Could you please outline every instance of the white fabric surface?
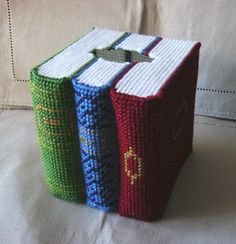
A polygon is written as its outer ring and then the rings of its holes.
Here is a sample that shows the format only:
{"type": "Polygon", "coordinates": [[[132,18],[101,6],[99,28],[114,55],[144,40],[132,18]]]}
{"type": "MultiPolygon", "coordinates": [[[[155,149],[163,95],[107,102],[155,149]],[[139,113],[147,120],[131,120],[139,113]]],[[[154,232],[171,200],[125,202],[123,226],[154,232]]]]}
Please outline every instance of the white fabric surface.
{"type": "Polygon", "coordinates": [[[236,0],[230,0],[157,0],[160,12],[160,22],[159,31],[163,37],[198,40],[202,43],[200,54],[200,58],[199,77],[197,86],[196,107],[195,112],[199,114],[219,117],[231,119],[236,119],[236,57],[235,41],[236,39],[236,0]]]}
{"type": "Polygon", "coordinates": [[[236,152],[235,148],[236,140],[236,122],[227,121],[197,116],[195,119],[194,150],[184,166],[177,180],[164,216],[161,220],[151,223],[147,223],[122,217],[115,213],[111,214],[106,214],[98,210],[92,209],[85,206],[57,199],[49,194],[44,182],[42,164],[40,157],[38,145],[36,141],[35,126],[32,111],[0,111],[0,240],[1,244],[39,244],[96,243],[137,243],[173,243],[178,244],[203,243],[236,243],[236,152]]]}

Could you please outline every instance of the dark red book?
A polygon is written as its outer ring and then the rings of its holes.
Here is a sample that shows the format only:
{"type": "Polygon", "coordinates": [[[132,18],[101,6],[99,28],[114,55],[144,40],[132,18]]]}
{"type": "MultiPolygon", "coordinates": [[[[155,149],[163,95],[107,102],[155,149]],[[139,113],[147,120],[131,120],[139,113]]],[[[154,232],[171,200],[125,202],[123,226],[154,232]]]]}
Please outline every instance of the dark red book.
{"type": "Polygon", "coordinates": [[[200,43],[196,42],[167,39],[162,39],[145,54],[152,58],[152,62],[141,62],[136,64],[115,84],[111,90],[112,103],[114,108],[119,139],[120,157],[120,187],[119,210],[120,215],[147,221],[151,221],[160,217],[163,213],[166,207],[173,185],[182,166],[192,149],[194,108],[199,56],[200,43]]]}

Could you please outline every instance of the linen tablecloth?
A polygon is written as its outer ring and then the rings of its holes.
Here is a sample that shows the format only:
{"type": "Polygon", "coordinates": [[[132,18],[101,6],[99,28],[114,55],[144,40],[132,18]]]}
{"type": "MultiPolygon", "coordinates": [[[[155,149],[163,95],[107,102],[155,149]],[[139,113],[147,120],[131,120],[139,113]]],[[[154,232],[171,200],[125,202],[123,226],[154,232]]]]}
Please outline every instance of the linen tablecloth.
{"type": "Polygon", "coordinates": [[[36,137],[35,124],[32,111],[25,111],[3,110],[0,115],[0,244],[7,244],[36,244],[40,243],[44,244],[89,243],[172,243],[176,244],[203,243],[236,243],[236,156],[236,122],[199,116],[195,117],[193,152],[185,163],[177,180],[164,215],[161,220],[150,223],[143,222],[122,217],[115,213],[107,213],[94,209],[89,208],[85,205],[68,202],[53,197],[47,190],[44,180],[42,164],[36,137]]]}

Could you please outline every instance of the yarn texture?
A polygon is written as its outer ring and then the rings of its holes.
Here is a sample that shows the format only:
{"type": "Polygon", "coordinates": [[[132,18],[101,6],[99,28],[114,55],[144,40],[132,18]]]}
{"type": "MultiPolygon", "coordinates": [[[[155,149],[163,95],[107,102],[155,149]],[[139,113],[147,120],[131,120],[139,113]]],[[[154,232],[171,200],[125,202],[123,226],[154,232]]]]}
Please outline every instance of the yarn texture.
{"type": "Polygon", "coordinates": [[[82,202],[85,201],[85,192],[84,181],[80,159],[79,141],[77,135],[76,114],[72,87],[70,81],[67,79],[54,80],[41,77],[37,74],[37,68],[31,71],[31,79],[30,84],[32,95],[34,112],[38,131],[38,138],[40,146],[42,158],[44,163],[45,177],[50,191],[57,197],[69,200],[82,202]]]}
{"type": "Polygon", "coordinates": [[[200,43],[195,41],[188,41],[95,28],[93,30],[43,63],[32,69],[30,85],[41,153],[42,157],[47,185],[52,194],[60,198],[73,201],[86,202],[88,206],[106,211],[118,210],[120,215],[145,221],[152,221],[161,217],[166,207],[175,181],[181,168],[192,149],[194,108],[199,56],[200,43]]]}

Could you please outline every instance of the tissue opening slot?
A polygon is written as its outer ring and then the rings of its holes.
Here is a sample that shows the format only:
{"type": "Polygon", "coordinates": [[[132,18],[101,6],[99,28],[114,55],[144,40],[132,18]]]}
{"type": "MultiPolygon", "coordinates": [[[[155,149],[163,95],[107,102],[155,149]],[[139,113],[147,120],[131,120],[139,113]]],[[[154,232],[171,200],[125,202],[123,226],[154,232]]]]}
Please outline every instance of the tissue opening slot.
{"type": "Polygon", "coordinates": [[[114,49],[116,50],[110,49],[112,50],[104,49],[96,49],[91,52],[98,58],[103,58],[104,60],[121,63],[127,62],[131,63],[136,62],[149,62],[149,63],[153,61],[153,59],[149,57],[139,53],[135,51],[131,51],[122,49],[114,49]]]}

